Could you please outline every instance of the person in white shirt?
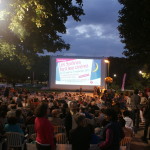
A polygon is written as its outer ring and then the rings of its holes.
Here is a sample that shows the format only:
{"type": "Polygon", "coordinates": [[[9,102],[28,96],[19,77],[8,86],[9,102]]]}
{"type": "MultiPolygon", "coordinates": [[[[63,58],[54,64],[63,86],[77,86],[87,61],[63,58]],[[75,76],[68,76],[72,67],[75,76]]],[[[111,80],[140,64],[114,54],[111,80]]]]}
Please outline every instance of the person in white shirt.
{"type": "Polygon", "coordinates": [[[123,118],[125,121],[126,122],[125,125],[126,128],[129,128],[133,130],[133,120],[129,117],[130,115],[129,111],[124,111],[123,114],[123,118]]]}
{"type": "Polygon", "coordinates": [[[146,95],[145,97],[143,92],[142,92],[138,95],[141,97],[140,106],[141,104],[140,113],[141,122],[144,123],[145,121],[143,114],[143,111],[145,107],[147,102],[148,102],[148,98],[147,100],[146,95]]]}

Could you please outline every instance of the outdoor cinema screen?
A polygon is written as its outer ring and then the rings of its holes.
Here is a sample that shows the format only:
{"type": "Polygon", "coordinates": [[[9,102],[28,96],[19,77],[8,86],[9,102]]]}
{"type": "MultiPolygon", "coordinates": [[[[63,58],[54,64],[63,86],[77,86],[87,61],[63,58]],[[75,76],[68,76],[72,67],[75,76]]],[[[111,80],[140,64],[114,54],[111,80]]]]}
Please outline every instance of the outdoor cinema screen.
{"type": "Polygon", "coordinates": [[[56,77],[55,84],[64,85],[84,85],[97,86],[101,85],[101,59],[85,59],[67,58],[56,58],[56,77]]]}

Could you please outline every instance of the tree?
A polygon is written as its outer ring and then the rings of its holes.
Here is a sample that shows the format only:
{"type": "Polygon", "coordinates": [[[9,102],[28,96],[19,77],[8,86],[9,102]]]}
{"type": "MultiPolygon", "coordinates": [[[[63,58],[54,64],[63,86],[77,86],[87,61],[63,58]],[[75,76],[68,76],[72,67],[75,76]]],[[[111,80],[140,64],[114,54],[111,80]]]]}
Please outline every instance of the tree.
{"type": "Polygon", "coordinates": [[[124,55],[133,59],[136,59],[138,63],[143,64],[148,64],[150,68],[150,61],[149,57],[150,53],[150,10],[150,0],[118,0],[123,6],[121,10],[119,12],[119,24],[118,29],[120,33],[121,40],[125,45],[124,55]]]}
{"type": "Polygon", "coordinates": [[[40,57],[36,57],[36,63],[32,64],[30,72],[30,75],[33,79],[33,72],[34,74],[34,80],[39,81],[43,81],[41,82],[46,81],[50,80],[49,79],[49,62],[50,56],[38,56],[40,57]]]}
{"type": "Polygon", "coordinates": [[[110,57],[109,56],[110,66],[110,77],[114,78],[113,79],[113,82],[111,86],[112,88],[117,89],[119,87],[121,89],[123,77],[124,73],[126,73],[125,89],[143,89],[150,86],[150,78],[143,78],[143,74],[139,74],[139,70],[142,68],[142,73],[145,73],[147,68],[147,64],[143,69],[142,67],[143,66],[139,64],[137,65],[136,61],[131,59],[126,58],[110,57]],[[115,74],[118,76],[114,77],[114,75],[115,74]]]}
{"type": "Polygon", "coordinates": [[[15,56],[20,59],[21,62],[28,65],[31,60],[32,60],[32,56],[38,53],[43,53],[43,50],[47,50],[49,52],[53,52],[60,51],[63,49],[69,50],[70,45],[65,43],[60,34],[66,34],[66,28],[65,24],[69,16],[72,16],[75,21],[80,21],[80,16],[85,14],[84,13],[82,8],[83,4],[82,0],[24,0],[2,0],[0,7],[0,58],[8,57],[12,58],[15,56]]]}
{"type": "Polygon", "coordinates": [[[16,57],[12,60],[8,59],[10,58],[5,58],[2,60],[0,60],[0,73],[2,76],[2,78],[5,78],[8,83],[11,83],[22,82],[26,81],[29,73],[29,70],[25,68],[27,67],[25,66],[20,63],[18,58],[16,57]]]}

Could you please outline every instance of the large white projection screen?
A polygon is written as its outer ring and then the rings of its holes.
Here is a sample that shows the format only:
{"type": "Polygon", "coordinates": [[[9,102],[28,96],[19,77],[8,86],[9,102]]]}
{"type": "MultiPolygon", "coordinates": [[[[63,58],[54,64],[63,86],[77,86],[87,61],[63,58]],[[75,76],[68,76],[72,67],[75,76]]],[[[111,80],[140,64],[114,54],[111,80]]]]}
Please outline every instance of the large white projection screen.
{"type": "Polygon", "coordinates": [[[101,69],[101,60],[93,59],[78,59],[60,58],[56,58],[56,84],[69,85],[92,85],[99,86],[101,83],[101,77],[100,73],[101,69]]]}
{"type": "Polygon", "coordinates": [[[80,88],[82,85],[83,90],[93,90],[94,88],[94,86],[98,86],[105,87],[105,83],[104,80],[106,73],[106,67],[103,58],[88,58],[84,57],[80,58],[76,57],[59,57],[51,56],[50,59],[50,76],[49,81],[50,89],[57,89],[64,90],[62,89],[72,90],[76,90],[80,88]]]}

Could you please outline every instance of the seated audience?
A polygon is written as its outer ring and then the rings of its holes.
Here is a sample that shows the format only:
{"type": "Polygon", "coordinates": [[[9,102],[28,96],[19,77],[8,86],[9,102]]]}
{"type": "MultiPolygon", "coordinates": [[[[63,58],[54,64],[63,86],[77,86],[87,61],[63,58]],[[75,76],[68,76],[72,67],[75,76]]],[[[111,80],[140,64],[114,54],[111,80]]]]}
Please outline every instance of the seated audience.
{"type": "Polygon", "coordinates": [[[35,117],[32,111],[29,111],[27,114],[25,124],[26,125],[34,124],[35,120],[35,117]]]}
{"type": "Polygon", "coordinates": [[[6,131],[4,132],[17,132],[23,134],[24,134],[23,131],[17,123],[17,118],[14,116],[10,116],[6,119],[8,120],[8,124],[5,124],[4,130],[6,131]]]}
{"type": "Polygon", "coordinates": [[[52,117],[49,118],[51,119],[49,119],[54,126],[61,125],[63,124],[63,122],[61,118],[59,118],[60,111],[58,110],[60,109],[53,109],[51,115],[52,113],[52,117]]]}

